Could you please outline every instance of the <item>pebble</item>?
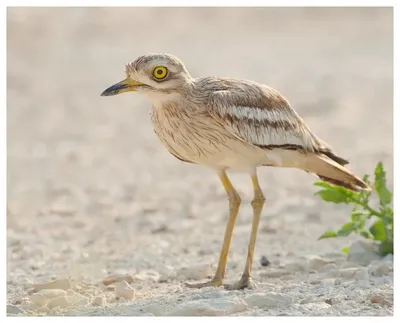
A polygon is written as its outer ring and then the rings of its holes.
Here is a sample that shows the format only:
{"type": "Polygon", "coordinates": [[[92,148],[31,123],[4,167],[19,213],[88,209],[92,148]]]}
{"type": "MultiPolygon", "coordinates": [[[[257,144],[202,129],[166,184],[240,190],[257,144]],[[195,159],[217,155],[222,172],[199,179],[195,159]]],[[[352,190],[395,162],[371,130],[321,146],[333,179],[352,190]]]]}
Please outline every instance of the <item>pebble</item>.
{"type": "Polygon", "coordinates": [[[135,292],[134,294],[134,289],[125,281],[121,282],[117,282],[119,283],[115,284],[115,295],[117,299],[122,298],[123,298],[126,300],[128,300],[133,299],[135,292]]]}
{"type": "Polygon", "coordinates": [[[91,303],[94,306],[100,306],[104,307],[106,304],[106,299],[102,296],[98,296],[94,298],[91,303]]]}
{"type": "Polygon", "coordinates": [[[265,267],[270,265],[271,263],[266,256],[263,255],[260,260],[261,267],[262,266],[264,266],[265,267]]]}
{"type": "MultiPolygon", "coordinates": [[[[134,277],[135,280],[146,282],[151,282],[156,283],[160,281],[161,275],[157,272],[153,270],[149,270],[138,273],[134,277]]],[[[127,282],[129,283],[128,280],[127,282]]]]}
{"type": "Polygon", "coordinates": [[[359,269],[358,267],[352,267],[354,268],[349,268],[341,269],[339,270],[339,274],[341,277],[349,279],[354,277],[356,273],[359,269]]]}
{"type": "Polygon", "coordinates": [[[162,304],[152,304],[148,305],[145,305],[141,307],[141,312],[148,314],[146,315],[147,317],[149,313],[150,314],[154,316],[162,316],[165,314],[166,310],[166,305],[162,304]]]}
{"type": "Polygon", "coordinates": [[[387,254],[387,255],[383,257],[383,261],[386,261],[393,262],[393,254],[387,254]]]}
{"type": "Polygon", "coordinates": [[[25,313],[25,311],[17,306],[9,304],[7,304],[7,314],[21,314],[25,313]]]}
{"type": "Polygon", "coordinates": [[[40,307],[46,305],[47,301],[46,297],[40,293],[37,293],[30,295],[29,298],[31,302],[32,303],[40,307]]]}
{"type": "Polygon", "coordinates": [[[347,260],[356,263],[360,265],[366,266],[370,264],[373,260],[379,260],[382,258],[377,251],[377,247],[374,245],[370,243],[368,243],[364,241],[358,241],[354,243],[349,247],[349,248],[347,260]]]}
{"type": "Polygon", "coordinates": [[[68,293],[64,290],[60,289],[50,289],[48,290],[41,290],[39,293],[45,297],[47,299],[55,298],[57,297],[66,295],[68,293]]]}
{"type": "Polygon", "coordinates": [[[392,305],[393,303],[393,298],[391,302],[387,297],[386,297],[382,295],[375,295],[370,298],[371,303],[375,304],[386,305],[392,305]]]}
{"type": "Polygon", "coordinates": [[[357,281],[369,281],[369,276],[368,269],[366,268],[361,268],[363,269],[359,269],[355,274],[355,276],[354,276],[357,281]]]}
{"type": "Polygon", "coordinates": [[[128,283],[132,283],[134,280],[132,276],[127,274],[123,275],[115,275],[115,274],[107,277],[102,280],[102,283],[106,286],[113,284],[117,282],[125,281],[128,283]]]}
{"type": "Polygon", "coordinates": [[[56,289],[67,290],[73,288],[73,285],[71,280],[69,279],[57,279],[59,280],[55,280],[48,282],[40,284],[33,284],[32,286],[36,292],[42,290],[52,289],[56,289]]]}
{"type": "Polygon", "coordinates": [[[53,299],[48,302],[47,307],[50,309],[56,308],[54,307],[66,308],[72,305],[67,299],[66,296],[62,296],[53,299]]]}
{"type": "Polygon", "coordinates": [[[323,311],[328,309],[332,307],[331,306],[329,303],[325,302],[320,302],[316,303],[308,303],[303,305],[302,308],[314,313],[317,312],[323,311]]]}
{"type": "Polygon", "coordinates": [[[200,264],[182,268],[178,271],[177,277],[181,279],[194,280],[201,280],[210,277],[212,274],[211,269],[211,265],[207,263],[208,264],[200,264]]]}
{"type": "Polygon", "coordinates": [[[232,298],[205,299],[194,300],[183,303],[174,308],[172,311],[164,313],[164,315],[173,316],[224,316],[236,313],[245,311],[247,307],[246,303],[242,299],[238,297],[232,298]]]}
{"type": "Polygon", "coordinates": [[[387,275],[391,272],[393,271],[393,263],[388,261],[372,261],[369,267],[369,271],[372,275],[377,276],[383,276],[387,275]]]}
{"type": "Polygon", "coordinates": [[[334,261],[329,259],[323,258],[316,256],[315,256],[310,259],[309,260],[307,264],[307,270],[310,271],[314,270],[319,271],[325,266],[329,264],[333,264],[334,262],[334,261]]]}
{"type": "Polygon", "coordinates": [[[284,294],[271,292],[269,293],[254,293],[244,298],[249,307],[254,307],[256,306],[261,309],[264,308],[280,308],[288,306],[293,303],[293,299],[289,296],[284,294]]]}
{"type": "Polygon", "coordinates": [[[88,304],[88,299],[84,296],[72,290],[69,290],[67,293],[66,300],[67,298],[68,302],[76,306],[84,306],[88,304]]]}
{"type": "Polygon", "coordinates": [[[36,307],[35,312],[40,313],[49,313],[50,311],[50,310],[47,306],[43,306],[38,308],[37,309],[36,307]]]}

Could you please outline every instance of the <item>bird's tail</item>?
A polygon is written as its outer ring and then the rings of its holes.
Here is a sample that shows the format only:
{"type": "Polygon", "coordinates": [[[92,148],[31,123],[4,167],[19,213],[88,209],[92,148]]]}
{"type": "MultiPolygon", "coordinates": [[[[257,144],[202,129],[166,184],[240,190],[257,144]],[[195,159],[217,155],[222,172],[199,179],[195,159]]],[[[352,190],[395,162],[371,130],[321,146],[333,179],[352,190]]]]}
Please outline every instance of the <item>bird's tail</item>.
{"type": "Polygon", "coordinates": [[[306,170],[315,174],[324,181],[334,185],[341,186],[348,189],[355,191],[370,190],[370,188],[367,184],[354,174],[352,173],[346,168],[335,161],[324,155],[314,154],[310,154],[305,157],[304,162],[306,170]]]}
{"type": "Polygon", "coordinates": [[[286,167],[296,167],[315,174],[324,181],[342,187],[355,191],[367,190],[371,190],[367,184],[354,174],[334,160],[324,154],[314,153],[309,153],[305,154],[293,151],[287,151],[286,155],[283,159],[286,167]],[[296,156],[288,156],[287,154],[293,154],[295,152],[296,156]]]}

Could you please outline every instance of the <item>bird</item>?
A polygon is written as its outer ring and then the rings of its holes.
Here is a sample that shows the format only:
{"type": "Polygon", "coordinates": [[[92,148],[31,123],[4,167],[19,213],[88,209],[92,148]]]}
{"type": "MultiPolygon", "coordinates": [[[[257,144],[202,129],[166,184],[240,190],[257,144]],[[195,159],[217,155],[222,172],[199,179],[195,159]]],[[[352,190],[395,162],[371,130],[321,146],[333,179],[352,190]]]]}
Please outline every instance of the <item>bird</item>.
{"type": "Polygon", "coordinates": [[[252,278],[252,266],[257,235],[261,214],[266,201],[257,176],[257,168],[264,166],[296,168],[315,175],[331,184],[355,191],[370,190],[367,184],[345,167],[349,162],[337,154],[330,146],[315,135],[291,106],[288,100],[276,90],[269,86],[252,81],[223,77],[206,77],[194,78],[180,59],[174,55],[161,53],[143,55],[125,65],[126,78],[103,91],[101,96],[111,96],[132,91],[142,94],[151,102],[151,120],[156,134],[171,154],[181,161],[207,167],[216,172],[225,190],[229,200],[229,214],[217,268],[214,277],[209,281],[192,284],[186,283],[187,287],[195,288],[224,286],[227,290],[254,289],[257,285],[252,278]],[[254,194],[252,202],[253,217],[245,267],[240,280],[232,284],[224,284],[226,265],[233,231],[241,202],[240,197],[227,175],[228,170],[249,174],[252,182],[254,194]]]}

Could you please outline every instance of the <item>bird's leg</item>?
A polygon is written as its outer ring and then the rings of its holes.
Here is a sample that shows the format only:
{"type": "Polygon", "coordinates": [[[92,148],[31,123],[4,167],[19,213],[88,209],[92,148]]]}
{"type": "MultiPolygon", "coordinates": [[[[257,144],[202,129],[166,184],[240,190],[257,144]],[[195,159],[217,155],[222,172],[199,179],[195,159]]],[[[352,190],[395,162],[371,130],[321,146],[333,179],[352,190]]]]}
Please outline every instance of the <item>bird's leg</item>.
{"type": "Polygon", "coordinates": [[[232,285],[225,285],[225,289],[239,289],[248,288],[253,289],[257,287],[255,283],[252,281],[251,274],[252,265],[257,233],[261,215],[265,200],[263,193],[259,185],[258,179],[256,174],[251,176],[254,190],[254,198],[252,202],[253,213],[253,217],[252,226],[249,244],[248,249],[247,259],[244,271],[240,280],[232,285]]]}
{"type": "Polygon", "coordinates": [[[241,201],[240,197],[231,183],[225,171],[221,171],[218,175],[227,193],[229,200],[229,205],[230,213],[225,232],[224,239],[221,251],[217,269],[213,279],[209,282],[196,284],[184,284],[188,287],[197,288],[212,286],[217,287],[223,285],[223,281],[225,273],[227,258],[231,241],[232,235],[239,209],[241,201]]]}

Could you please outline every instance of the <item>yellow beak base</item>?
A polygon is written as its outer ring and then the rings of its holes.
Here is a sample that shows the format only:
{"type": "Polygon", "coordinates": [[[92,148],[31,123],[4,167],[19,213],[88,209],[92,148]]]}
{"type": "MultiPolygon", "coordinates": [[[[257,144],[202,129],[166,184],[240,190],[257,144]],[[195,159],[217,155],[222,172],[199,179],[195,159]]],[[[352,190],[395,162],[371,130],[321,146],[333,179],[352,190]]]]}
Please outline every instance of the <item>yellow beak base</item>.
{"type": "Polygon", "coordinates": [[[126,79],[118,83],[111,86],[101,93],[101,96],[111,96],[131,91],[135,91],[138,86],[142,85],[142,83],[136,81],[131,79],[132,78],[126,78],[126,79]]]}

